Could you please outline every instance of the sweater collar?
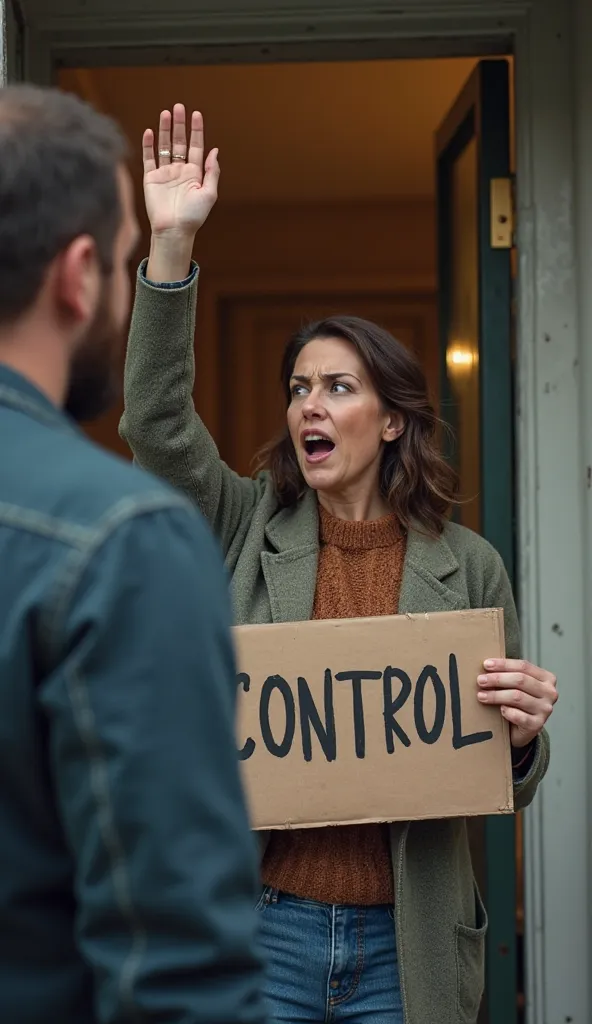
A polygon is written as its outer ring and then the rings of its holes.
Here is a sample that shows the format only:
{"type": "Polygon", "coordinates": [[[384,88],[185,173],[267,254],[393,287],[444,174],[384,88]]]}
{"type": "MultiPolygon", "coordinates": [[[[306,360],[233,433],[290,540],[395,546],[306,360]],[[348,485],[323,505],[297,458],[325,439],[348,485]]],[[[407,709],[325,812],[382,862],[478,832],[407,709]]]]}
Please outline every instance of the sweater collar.
{"type": "Polygon", "coordinates": [[[403,538],[403,533],[396,516],[392,513],[379,519],[364,521],[351,521],[335,517],[327,511],[319,504],[318,508],[320,525],[319,534],[321,544],[325,544],[342,549],[357,550],[366,550],[391,547],[403,538]]]}

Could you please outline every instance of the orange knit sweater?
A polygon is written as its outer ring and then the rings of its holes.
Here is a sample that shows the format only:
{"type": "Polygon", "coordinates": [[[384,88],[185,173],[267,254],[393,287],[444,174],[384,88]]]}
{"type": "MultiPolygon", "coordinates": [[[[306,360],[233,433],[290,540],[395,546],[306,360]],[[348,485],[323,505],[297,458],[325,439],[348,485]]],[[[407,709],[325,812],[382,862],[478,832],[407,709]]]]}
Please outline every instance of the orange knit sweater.
{"type": "MultiPolygon", "coordinates": [[[[262,870],[264,884],[303,898],[337,904],[372,905],[393,902],[392,872],[387,827],[379,825],[329,827],[307,830],[275,831],[267,848],[262,870]]],[[[320,507],[320,551],[313,619],[360,617],[395,614],[398,608],[405,549],[405,537],[393,515],[375,521],[353,522],[334,518],[320,507]]]]}

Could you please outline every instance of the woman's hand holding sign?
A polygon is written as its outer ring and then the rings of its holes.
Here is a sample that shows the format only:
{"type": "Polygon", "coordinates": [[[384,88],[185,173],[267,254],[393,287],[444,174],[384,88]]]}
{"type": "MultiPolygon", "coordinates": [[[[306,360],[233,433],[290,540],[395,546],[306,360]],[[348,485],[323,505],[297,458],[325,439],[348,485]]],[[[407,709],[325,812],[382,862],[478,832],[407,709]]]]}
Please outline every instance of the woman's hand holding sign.
{"type": "Polygon", "coordinates": [[[512,747],[517,749],[526,747],[532,743],[541,732],[552,712],[558,697],[555,675],[527,661],[506,659],[492,659],[484,662],[485,673],[478,677],[478,698],[483,704],[500,705],[502,714],[510,724],[510,735],[512,747]]]}

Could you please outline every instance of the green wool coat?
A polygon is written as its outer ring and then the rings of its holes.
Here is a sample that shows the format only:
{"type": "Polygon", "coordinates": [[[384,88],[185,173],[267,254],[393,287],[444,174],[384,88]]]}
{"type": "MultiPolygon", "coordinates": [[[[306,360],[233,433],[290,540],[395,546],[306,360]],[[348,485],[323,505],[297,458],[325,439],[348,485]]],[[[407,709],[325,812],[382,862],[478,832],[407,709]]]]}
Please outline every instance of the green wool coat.
{"type": "MultiPolygon", "coordinates": [[[[312,613],[319,547],[316,495],[310,491],[296,507],[280,510],[266,473],[254,479],[241,478],[221,462],[215,444],[193,407],[196,274],[180,288],[159,288],[146,283],[140,267],[125,373],[125,411],[120,430],[140,464],[183,490],[197,503],[217,534],[231,575],[236,619],[240,624],[308,620],[312,613]]],[[[475,1024],[484,986],[484,951],[487,916],[474,880],[465,818],[394,823],[390,827],[400,979],[406,1024],[475,1024]]],[[[500,557],[485,540],[465,528],[449,523],[436,540],[410,530],[399,604],[400,613],[419,613],[498,606],[504,608],[507,656],[519,657],[519,630],[511,588],[500,557]]],[[[515,784],[516,809],[529,805],[549,763],[549,740],[544,731],[537,741],[534,760],[527,776],[515,784]]]]}

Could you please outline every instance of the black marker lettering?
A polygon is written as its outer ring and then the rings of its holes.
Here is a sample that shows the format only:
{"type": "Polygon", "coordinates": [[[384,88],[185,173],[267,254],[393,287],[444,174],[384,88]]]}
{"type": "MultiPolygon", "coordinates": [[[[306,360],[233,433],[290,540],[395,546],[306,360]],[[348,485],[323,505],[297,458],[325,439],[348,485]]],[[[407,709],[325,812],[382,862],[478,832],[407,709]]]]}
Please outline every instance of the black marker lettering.
{"type": "Polygon", "coordinates": [[[323,725],[306,679],[302,677],[298,677],[298,693],[303,753],[305,762],[310,762],[312,758],[311,724],[315,732],[327,761],[330,762],[336,760],[336,732],[333,699],[332,677],[330,669],[326,669],[324,676],[324,715],[325,721],[323,725]]]}
{"type": "Polygon", "coordinates": [[[335,679],[339,681],[352,681],[352,687],[355,748],[356,756],[362,760],[365,756],[365,725],[361,684],[363,680],[379,680],[383,677],[381,672],[373,671],[348,671],[336,673],[335,679]]]}
{"type": "Polygon", "coordinates": [[[411,693],[412,687],[411,679],[403,670],[388,666],[385,670],[383,677],[384,709],[385,730],[387,753],[392,754],[395,748],[394,741],[394,733],[405,747],[409,747],[411,742],[405,731],[395,719],[395,715],[404,705],[411,693]],[[401,686],[398,696],[393,701],[392,692],[392,681],[395,677],[400,680],[401,686]]]}
{"type": "Polygon", "coordinates": [[[487,741],[493,738],[493,733],[489,731],[464,735],[462,735],[462,719],[460,690],[457,660],[454,654],[449,655],[449,674],[453,730],[453,748],[457,750],[467,746],[487,741]]]}
{"type": "MultiPolygon", "coordinates": [[[[242,749],[238,753],[239,760],[244,761],[250,758],[255,750],[256,743],[250,736],[246,741],[242,749]]],[[[238,686],[242,685],[245,693],[248,693],[250,689],[250,676],[245,673],[239,673],[237,676],[237,684],[238,686]]]]}
{"type": "Polygon", "coordinates": [[[269,752],[279,758],[285,758],[290,751],[294,737],[296,720],[294,699],[289,685],[283,677],[277,675],[267,677],[262,688],[259,713],[262,737],[265,745],[269,752]],[[275,740],[272,733],[269,718],[270,699],[275,689],[281,693],[284,701],[286,721],[284,737],[279,745],[275,740]]]}
{"type": "Polygon", "coordinates": [[[429,745],[433,744],[439,739],[444,725],[446,706],[446,693],[444,685],[434,666],[426,665],[422,671],[416,683],[414,698],[414,714],[416,729],[420,740],[429,745]],[[424,702],[425,688],[428,681],[432,682],[436,700],[436,705],[433,725],[431,730],[427,730],[424,711],[424,702]]]}

